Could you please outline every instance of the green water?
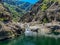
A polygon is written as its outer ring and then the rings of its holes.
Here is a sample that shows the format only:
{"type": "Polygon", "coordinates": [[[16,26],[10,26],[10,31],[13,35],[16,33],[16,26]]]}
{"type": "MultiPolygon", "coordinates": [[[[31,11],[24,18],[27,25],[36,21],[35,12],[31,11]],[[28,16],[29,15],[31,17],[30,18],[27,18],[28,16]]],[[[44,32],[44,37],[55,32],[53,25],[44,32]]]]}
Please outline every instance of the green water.
{"type": "Polygon", "coordinates": [[[43,37],[44,36],[38,37],[27,37],[21,36],[19,37],[14,39],[7,41],[9,40],[3,41],[2,42],[1,40],[0,45],[60,45],[60,38],[56,39],[55,38],[43,37]]]}

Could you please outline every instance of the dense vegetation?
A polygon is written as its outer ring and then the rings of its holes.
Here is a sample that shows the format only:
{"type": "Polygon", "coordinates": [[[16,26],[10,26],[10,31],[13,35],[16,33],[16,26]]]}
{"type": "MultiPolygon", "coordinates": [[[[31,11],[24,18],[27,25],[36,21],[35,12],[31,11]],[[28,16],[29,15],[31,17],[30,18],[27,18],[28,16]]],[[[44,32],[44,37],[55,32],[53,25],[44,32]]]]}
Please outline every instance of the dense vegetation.
{"type": "Polygon", "coordinates": [[[42,11],[44,11],[48,8],[49,8],[50,5],[54,2],[56,1],[54,0],[44,0],[41,6],[40,7],[42,11]]]}
{"type": "MultiPolygon", "coordinates": [[[[20,19],[21,16],[23,16],[24,14],[20,13],[20,9],[18,8],[18,6],[15,5],[12,5],[5,2],[3,2],[4,7],[8,10],[8,12],[10,12],[11,15],[12,17],[12,18],[14,21],[19,21],[18,19],[20,19]],[[18,9],[16,10],[16,9],[18,9]],[[17,11],[18,10],[18,11],[17,11]]],[[[52,3],[57,1],[60,2],[59,0],[43,0],[42,4],[40,5],[40,10],[44,11],[50,7],[52,3]]],[[[15,1],[14,1],[15,2],[15,1]]],[[[11,3],[12,3],[12,2],[11,3]]],[[[25,12],[24,12],[25,13],[25,12]]],[[[1,19],[2,20],[2,19],[1,19]]]]}
{"type": "Polygon", "coordinates": [[[5,3],[4,2],[4,6],[8,9],[11,14],[14,21],[18,21],[19,17],[23,14],[20,14],[20,13],[16,11],[16,6],[5,3]]]}

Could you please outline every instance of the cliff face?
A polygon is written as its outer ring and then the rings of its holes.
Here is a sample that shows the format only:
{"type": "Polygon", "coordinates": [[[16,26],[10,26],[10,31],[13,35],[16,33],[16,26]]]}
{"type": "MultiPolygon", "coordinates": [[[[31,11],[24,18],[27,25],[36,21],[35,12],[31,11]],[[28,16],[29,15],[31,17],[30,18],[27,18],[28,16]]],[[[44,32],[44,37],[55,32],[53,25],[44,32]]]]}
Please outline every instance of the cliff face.
{"type": "Polygon", "coordinates": [[[12,22],[12,17],[10,12],[8,12],[8,10],[3,6],[4,5],[0,3],[0,40],[4,40],[10,38],[12,38],[21,34],[22,30],[20,26],[19,27],[15,21],[15,24],[13,20],[12,22]]]}
{"type": "Polygon", "coordinates": [[[59,21],[60,23],[60,4],[57,2],[53,2],[49,8],[44,11],[41,11],[40,7],[36,14],[34,13],[36,12],[30,12],[23,16],[22,16],[20,21],[25,22],[26,22],[39,21],[42,23],[42,22],[46,22],[59,21]]]}
{"type": "Polygon", "coordinates": [[[8,32],[10,31],[6,30],[8,31],[4,30],[3,26],[5,26],[3,22],[4,20],[5,22],[9,20],[10,16],[10,13],[8,12],[7,11],[3,6],[4,5],[0,3],[0,40],[3,39],[9,35],[8,32]]]}
{"type": "Polygon", "coordinates": [[[24,29],[21,29],[20,25],[19,27],[17,23],[11,22],[13,23],[10,22],[6,24],[2,22],[0,22],[0,40],[5,40],[11,38],[13,38],[20,35],[21,33],[22,35],[22,30],[24,29]]]}
{"type": "Polygon", "coordinates": [[[4,8],[3,4],[0,3],[0,21],[7,21],[11,20],[11,14],[6,10],[8,9],[4,8]]]}
{"type": "MultiPolygon", "coordinates": [[[[4,3],[4,5],[3,6],[0,6],[0,8],[2,8],[2,9],[0,9],[0,14],[1,16],[0,17],[1,17],[1,19],[0,20],[4,20],[4,21],[10,21],[10,20],[19,21],[19,22],[32,22],[32,21],[40,21],[42,23],[42,22],[51,22],[52,20],[60,21],[60,16],[59,16],[60,14],[59,13],[60,13],[59,9],[60,10],[59,8],[60,8],[59,6],[60,4],[58,2],[53,2],[53,0],[46,2],[44,0],[43,3],[40,4],[40,2],[37,3],[37,4],[32,7],[32,10],[29,12],[23,15],[19,14],[20,13],[15,10],[15,8],[19,10],[20,9],[10,4],[4,3]],[[4,6],[5,8],[3,8],[4,6]],[[42,5],[44,5],[42,6],[42,5]],[[9,7],[9,6],[11,6],[9,7]],[[1,10],[3,10],[1,11],[1,10]],[[43,11],[43,10],[45,10],[43,11]],[[2,16],[2,15],[4,15],[2,16]],[[47,3],[47,4],[46,3],[47,3]],[[6,15],[6,16],[5,16],[6,15]],[[3,17],[3,18],[2,18],[3,17]]],[[[15,0],[10,1],[11,2],[15,0]]],[[[6,0],[7,1],[7,0],[6,0]]]]}

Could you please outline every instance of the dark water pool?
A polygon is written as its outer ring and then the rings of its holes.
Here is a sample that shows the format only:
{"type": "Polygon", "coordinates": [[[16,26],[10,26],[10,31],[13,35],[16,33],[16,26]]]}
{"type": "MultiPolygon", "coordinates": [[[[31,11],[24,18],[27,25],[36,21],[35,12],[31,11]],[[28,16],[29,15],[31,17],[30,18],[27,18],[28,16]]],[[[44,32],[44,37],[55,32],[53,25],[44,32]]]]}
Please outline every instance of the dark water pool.
{"type": "Polygon", "coordinates": [[[0,45],[60,45],[60,38],[56,39],[55,38],[43,37],[45,36],[37,37],[26,37],[23,36],[16,38],[9,41],[8,40],[0,42],[0,45]]]}

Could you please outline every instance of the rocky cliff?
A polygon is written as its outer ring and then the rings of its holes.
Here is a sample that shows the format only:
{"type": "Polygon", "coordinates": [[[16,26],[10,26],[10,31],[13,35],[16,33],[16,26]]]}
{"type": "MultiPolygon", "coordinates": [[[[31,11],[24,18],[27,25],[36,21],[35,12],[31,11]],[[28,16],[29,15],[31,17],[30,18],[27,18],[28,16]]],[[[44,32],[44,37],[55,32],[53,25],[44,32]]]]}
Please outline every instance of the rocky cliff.
{"type": "Polygon", "coordinates": [[[20,26],[19,27],[15,21],[15,24],[13,20],[12,22],[12,14],[9,12],[8,11],[1,2],[0,4],[0,40],[5,40],[6,39],[15,37],[21,34],[22,30],[20,26]]]}

